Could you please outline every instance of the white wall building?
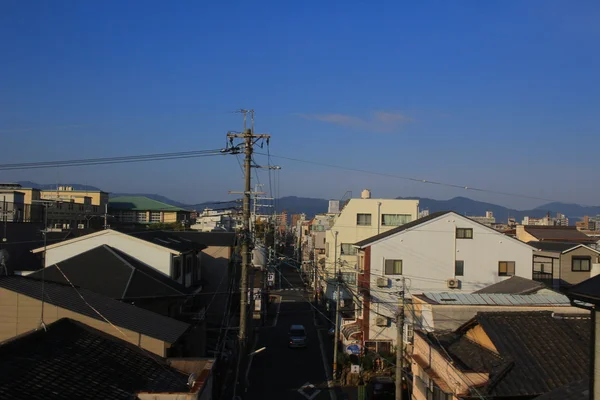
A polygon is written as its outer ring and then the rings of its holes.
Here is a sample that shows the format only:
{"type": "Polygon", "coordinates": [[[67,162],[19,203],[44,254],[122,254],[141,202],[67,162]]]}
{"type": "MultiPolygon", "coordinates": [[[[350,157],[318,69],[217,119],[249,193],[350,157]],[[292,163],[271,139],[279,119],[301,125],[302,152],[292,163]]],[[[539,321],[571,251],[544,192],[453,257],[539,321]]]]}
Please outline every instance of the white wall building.
{"type": "MultiPolygon", "coordinates": [[[[108,245],[121,251],[152,267],[182,284],[188,287],[197,283],[201,277],[201,252],[192,243],[176,239],[171,239],[161,231],[149,232],[144,239],[109,229],[90,234],[47,246],[44,266],[48,267],[102,245],[108,245]]],[[[45,252],[43,247],[31,251],[35,253],[45,252]]]]}
{"type": "Polygon", "coordinates": [[[237,218],[234,212],[230,210],[219,210],[205,209],[202,213],[197,216],[195,224],[190,227],[191,229],[203,232],[210,232],[219,231],[232,232],[241,226],[241,220],[237,218]]]}
{"type": "Polygon", "coordinates": [[[360,293],[363,297],[362,317],[363,335],[371,340],[392,340],[396,334],[396,326],[391,322],[395,317],[400,292],[404,291],[407,298],[414,294],[429,292],[469,293],[514,276],[531,279],[534,248],[520,241],[454,212],[438,212],[408,224],[356,243],[359,252],[357,257],[361,274],[359,278],[360,293]],[[401,286],[403,277],[407,287],[401,286]]]}

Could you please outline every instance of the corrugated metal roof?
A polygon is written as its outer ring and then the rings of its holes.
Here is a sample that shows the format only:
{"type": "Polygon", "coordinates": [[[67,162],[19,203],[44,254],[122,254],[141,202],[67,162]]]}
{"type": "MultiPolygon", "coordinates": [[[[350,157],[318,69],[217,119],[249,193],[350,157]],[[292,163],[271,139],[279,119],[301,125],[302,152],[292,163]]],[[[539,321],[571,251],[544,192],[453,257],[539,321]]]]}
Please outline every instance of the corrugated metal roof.
{"type": "Polygon", "coordinates": [[[453,293],[444,292],[442,293],[435,293],[430,292],[422,294],[426,297],[441,304],[468,305],[513,305],[517,306],[532,305],[570,305],[569,299],[565,296],[560,294],[552,295],[542,295],[538,294],[524,295],[501,294],[453,293]]]}

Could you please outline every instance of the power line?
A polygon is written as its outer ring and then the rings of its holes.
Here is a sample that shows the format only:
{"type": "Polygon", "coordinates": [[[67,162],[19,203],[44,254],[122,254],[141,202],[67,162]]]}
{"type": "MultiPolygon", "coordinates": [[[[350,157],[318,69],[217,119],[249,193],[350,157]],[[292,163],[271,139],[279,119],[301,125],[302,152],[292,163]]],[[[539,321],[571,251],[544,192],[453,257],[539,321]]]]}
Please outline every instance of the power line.
{"type": "MultiPolygon", "coordinates": [[[[493,190],[450,183],[417,178],[372,171],[350,167],[326,163],[306,160],[291,157],[281,156],[270,154],[270,157],[278,158],[292,161],[317,165],[363,173],[411,181],[425,184],[436,185],[472,191],[488,193],[514,197],[546,201],[547,202],[554,202],[556,200],[539,197],[493,190]]],[[[259,154],[266,155],[268,154],[256,152],[259,154]]]]}

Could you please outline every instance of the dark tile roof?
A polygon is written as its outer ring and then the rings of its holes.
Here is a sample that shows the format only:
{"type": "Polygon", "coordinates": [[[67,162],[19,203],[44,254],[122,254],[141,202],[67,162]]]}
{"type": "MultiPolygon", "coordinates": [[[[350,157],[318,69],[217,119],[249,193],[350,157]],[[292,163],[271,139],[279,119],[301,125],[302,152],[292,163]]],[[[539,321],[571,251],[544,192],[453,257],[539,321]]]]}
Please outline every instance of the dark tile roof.
{"type": "MultiPolygon", "coordinates": [[[[43,271],[44,279],[59,283],[68,284],[60,270],[64,273],[74,285],[85,288],[100,294],[116,299],[127,299],[145,297],[175,296],[187,294],[188,290],[182,285],[164,274],[121,251],[106,245],[102,245],[59,263],[60,271],[56,266],[49,266],[43,271]]],[[[40,270],[29,275],[29,277],[42,279],[42,271],[40,270]]]]}
{"type": "Polygon", "coordinates": [[[576,226],[529,226],[525,225],[524,230],[541,241],[546,241],[544,240],[553,241],[570,242],[579,243],[595,243],[597,240],[588,236],[576,229],[576,226]]]}
{"type": "Polygon", "coordinates": [[[600,275],[597,275],[578,284],[572,286],[566,291],[566,295],[570,298],[599,305],[600,303],[600,275]]]}
{"type": "Polygon", "coordinates": [[[198,243],[186,238],[176,235],[175,232],[171,232],[156,230],[150,230],[142,232],[131,232],[123,231],[122,233],[162,246],[181,253],[197,250],[202,250],[206,248],[206,245],[198,243]]]}
{"type": "Polygon", "coordinates": [[[566,385],[552,391],[544,395],[538,397],[534,400],[590,400],[590,384],[589,379],[584,379],[566,385]]]}
{"type": "Polygon", "coordinates": [[[590,317],[553,317],[551,312],[480,312],[468,323],[459,328],[458,332],[463,333],[476,324],[481,326],[503,359],[513,363],[509,369],[502,372],[500,376],[490,375],[491,384],[479,391],[493,397],[526,396],[542,395],[567,384],[587,378],[589,372],[590,317]]]}
{"type": "Polygon", "coordinates": [[[391,236],[395,234],[429,221],[444,215],[453,212],[451,211],[442,211],[433,213],[427,216],[405,224],[390,230],[368,238],[353,244],[358,247],[363,247],[368,245],[381,239],[391,236]]]}
{"type": "Polygon", "coordinates": [[[483,288],[472,293],[481,294],[527,294],[536,292],[546,287],[543,283],[516,276],[510,278],[499,282],[483,288]]]}
{"type": "Polygon", "coordinates": [[[64,318],[47,326],[47,331],[41,329],[15,338],[0,345],[0,398],[7,399],[49,400],[56,399],[134,399],[136,393],[141,391],[160,392],[190,392],[187,385],[188,375],[169,366],[164,359],[154,355],[130,343],[73,320],[64,318]]]}
{"type": "Polygon", "coordinates": [[[550,252],[557,252],[561,253],[567,251],[576,247],[580,245],[580,243],[566,242],[544,241],[531,241],[527,243],[527,244],[540,250],[550,252]]]}
{"type": "MultiPolygon", "coordinates": [[[[48,303],[105,322],[90,306],[93,307],[115,325],[124,328],[170,343],[175,343],[189,328],[188,324],[155,313],[96,293],[84,288],[77,288],[77,290],[71,286],[53,282],[45,281],[44,288],[44,300],[48,303]],[[86,300],[84,301],[79,294],[86,300]]],[[[42,280],[21,276],[5,276],[0,278],[0,287],[40,300],[42,296],[42,280]]]]}
{"type": "Polygon", "coordinates": [[[195,243],[201,244],[207,246],[232,247],[236,244],[236,234],[233,232],[204,232],[182,231],[180,232],[174,231],[168,233],[181,238],[189,240],[195,243]]]}

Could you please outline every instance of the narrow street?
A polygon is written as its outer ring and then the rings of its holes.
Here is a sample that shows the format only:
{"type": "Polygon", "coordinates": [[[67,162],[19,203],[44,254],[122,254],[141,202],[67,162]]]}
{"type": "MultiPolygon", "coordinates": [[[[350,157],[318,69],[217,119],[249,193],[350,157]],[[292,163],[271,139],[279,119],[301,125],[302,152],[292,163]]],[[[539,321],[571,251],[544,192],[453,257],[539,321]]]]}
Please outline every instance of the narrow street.
{"type": "Polygon", "coordinates": [[[283,276],[281,290],[272,291],[272,294],[282,296],[278,314],[271,320],[272,326],[261,329],[256,348],[267,347],[264,351],[254,356],[249,373],[249,389],[243,399],[261,400],[266,399],[306,399],[313,400],[336,399],[332,388],[330,393],[327,376],[331,371],[331,365],[324,354],[330,353],[329,347],[333,347],[333,342],[326,334],[326,327],[315,327],[313,307],[309,304],[311,293],[304,291],[301,277],[294,267],[283,263],[282,272],[283,276]],[[305,325],[308,337],[308,344],[306,348],[288,348],[288,329],[293,324],[305,325]],[[328,373],[324,370],[327,362],[328,373]]]}

